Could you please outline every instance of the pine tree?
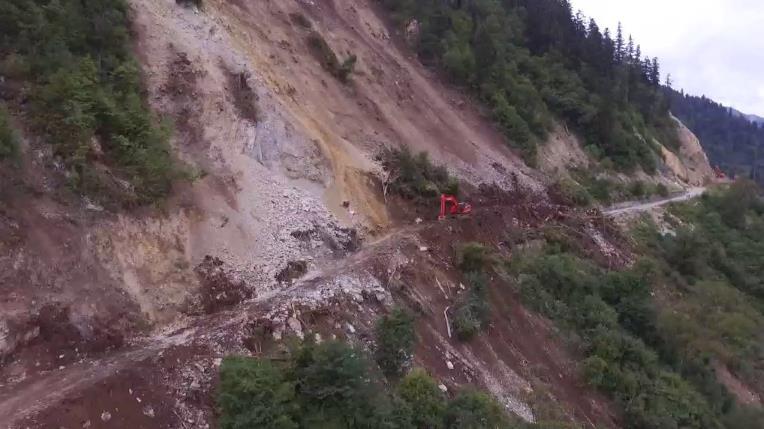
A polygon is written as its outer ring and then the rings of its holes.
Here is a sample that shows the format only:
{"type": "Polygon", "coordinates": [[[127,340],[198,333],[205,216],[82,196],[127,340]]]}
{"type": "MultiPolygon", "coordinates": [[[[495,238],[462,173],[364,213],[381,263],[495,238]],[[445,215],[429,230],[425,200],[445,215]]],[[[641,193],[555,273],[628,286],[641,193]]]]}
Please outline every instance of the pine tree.
{"type": "Polygon", "coordinates": [[[630,34],[628,44],[626,50],[626,57],[629,62],[633,61],[634,59],[634,43],[633,38],[630,34]]]}
{"type": "Polygon", "coordinates": [[[616,55],[616,51],[615,44],[611,36],[609,28],[606,28],[603,37],[604,56],[603,60],[603,64],[609,69],[611,68],[616,55]]]}
{"type": "Polygon", "coordinates": [[[615,43],[615,62],[620,63],[623,61],[625,45],[624,47],[624,41],[622,29],[622,25],[619,21],[618,25],[615,43]]]}
{"type": "Polygon", "coordinates": [[[653,57],[650,70],[650,79],[651,83],[656,86],[660,85],[660,72],[658,59],[657,57],[653,57]]]}

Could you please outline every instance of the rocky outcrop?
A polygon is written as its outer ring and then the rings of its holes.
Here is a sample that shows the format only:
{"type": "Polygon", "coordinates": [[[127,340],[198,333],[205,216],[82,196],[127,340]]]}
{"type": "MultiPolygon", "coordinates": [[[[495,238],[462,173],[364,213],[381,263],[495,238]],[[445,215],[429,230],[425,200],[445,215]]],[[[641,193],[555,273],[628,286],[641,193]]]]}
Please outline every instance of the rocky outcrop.
{"type": "Polygon", "coordinates": [[[714,178],[714,174],[706,154],[703,149],[698,138],[682,123],[678,119],[672,118],[676,121],[680,144],[678,153],[671,152],[665,146],[661,146],[662,155],[664,162],[672,174],[680,181],[690,186],[702,186],[706,184],[714,178]]]}

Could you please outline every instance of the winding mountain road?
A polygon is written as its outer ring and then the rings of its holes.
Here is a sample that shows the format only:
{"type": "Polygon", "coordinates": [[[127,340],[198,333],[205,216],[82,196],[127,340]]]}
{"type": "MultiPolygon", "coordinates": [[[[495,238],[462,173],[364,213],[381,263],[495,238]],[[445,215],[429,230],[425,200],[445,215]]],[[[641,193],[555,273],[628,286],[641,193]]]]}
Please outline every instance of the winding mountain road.
{"type": "Polygon", "coordinates": [[[625,214],[644,212],[671,203],[685,201],[699,197],[705,192],[706,188],[704,187],[695,187],[687,190],[681,194],[671,197],[655,201],[641,201],[620,203],[603,210],[603,214],[607,216],[613,217],[625,214]]]}

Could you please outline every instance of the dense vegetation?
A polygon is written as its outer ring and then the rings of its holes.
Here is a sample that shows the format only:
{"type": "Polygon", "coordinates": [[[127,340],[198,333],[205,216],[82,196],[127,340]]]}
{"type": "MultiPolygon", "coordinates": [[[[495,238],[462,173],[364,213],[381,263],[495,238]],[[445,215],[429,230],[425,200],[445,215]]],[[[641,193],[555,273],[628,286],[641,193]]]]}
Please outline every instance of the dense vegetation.
{"type": "Polygon", "coordinates": [[[128,24],[128,9],[125,0],[0,0],[0,75],[22,87],[19,99],[28,98],[31,102],[26,113],[31,128],[42,134],[69,168],[71,183],[78,190],[127,204],[139,204],[153,201],[167,194],[172,180],[176,175],[168,149],[168,128],[157,124],[144,100],[138,66],[131,55],[128,24]]]}
{"type": "Polygon", "coordinates": [[[564,428],[569,426],[527,425],[513,421],[490,395],[466,388],[450,399],[440,390],[437,382],[421,369],[414,369],[397,383],[386,388],[363,352],[337,340],[318,344],[306,343],[299,346],[283,359],[232,357],[224,359],[220,373],[221,382],[218,403],[221,414],[219,422],[222,429],[264,428],[283,429],[309,428],[386,429],[510,429],[556,427],[564,428]]]}
{"type": "Polygon", "coordinates": [[[700,140],[711,162],[731,174],[754,178],[759,184],[764,184],[764,177],[759,170],[759,166],[764,160],[764,152],[759,153],[764,146],[764,124],[758,124],[734,112],[730,109],[705,97],[698,97],[675,91],[668,88],[666,90],[671,99],[671,110],[700,140]]]}
{"type": "Polygon", "coordinates": [[[630,37],[626,41],[620,27],[614,37],[607,29],[602,31],[593,19],[588,21],[580,14],[574,15],[568,0],[482,0],[457,2],[402,0],[382,0],[402,24],[413,17],[421,24],[417,49],[423,61],[441,67],[455,83],[468,87],[491,108],[494,118],[514,145],[521,150],[529,162],[534,161],[538,143],[545,138],[555,118],[560,118],[584,137],[591,152],[615,167],[627,170],[638,165],[651,172],[655,167],[654,138],[672,147],[676,139],[675,129],[668,114],[668,101],[660,89],[660,71],[657,59],[646,59],[630,37]]]}
{"type": "Polygon", "coordinates": [[[728,369],[760,394],[764,391],[764,333],[764,295],[762,285],[764,250],[760,228],[764,228],[764,204],[758,199],[754,186],[741,182],[720,195],[706,196],[699,204],[689,203],[676,207],[676,213],[682,220],[676,235],[662,235],[648,222],[641,227],[640,240],[643,259],[630,270],[610,273],[577,256],[550,245],[543,253],[516,259],[510,264],[525,302],[557,321],[565,329],[578,335],[577,343],[584,354],[583,373],[590,383],[608,393],[623,406],[629,428],[747,428],[747,421],[764,422],[763,412],[736,405],[730,393],[720,383],[718,371],[728,369]]]}

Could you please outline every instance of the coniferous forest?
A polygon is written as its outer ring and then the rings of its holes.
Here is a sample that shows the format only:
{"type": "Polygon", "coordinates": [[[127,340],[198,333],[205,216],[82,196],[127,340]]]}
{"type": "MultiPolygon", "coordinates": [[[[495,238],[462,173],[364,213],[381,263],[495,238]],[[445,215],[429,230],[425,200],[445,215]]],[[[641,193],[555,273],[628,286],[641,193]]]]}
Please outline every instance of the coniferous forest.
{"type": "Polygon", "coordinates": [[[415,19],[421,24],[416,48],[423,62],[443,69],[453,83],[469,89],[490,107],[494,119],[514,146],[521,151],[527,161],[533,164],[538,144],[544,140],[555,119],[561,119],[584,138],[588,151],[609,165],[622,170],[640,167],[649,172],[654,171],[656,160],[655,139],[670,147],[675,145],[676,137],[669,113],[669,100],[660,87],[661,74],[658,59],[645,56],[638,43],[619,28],[613,31],[599,27],[595,20],[573,12],[568,0],[495,0],[449,1],[382,0],[400,23],[415,19]]]}
{"type": "Polygon", "coordinates": [[[754,179],[760,184],[764,184],[764,178],[760,166],[764,152],[759,150],[764,146],[764,124],[758,124],[725,106],[703,96],[699,97],[690,95],[667,88],[666,92],[670,95],[672,112],[697,135],[710,159],[711,163],[718,166],[731,175],[748,177],[754,179]]]}

